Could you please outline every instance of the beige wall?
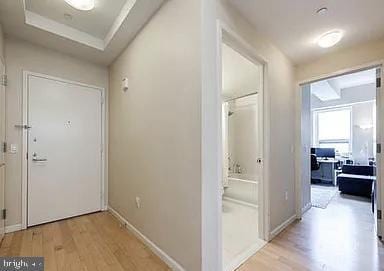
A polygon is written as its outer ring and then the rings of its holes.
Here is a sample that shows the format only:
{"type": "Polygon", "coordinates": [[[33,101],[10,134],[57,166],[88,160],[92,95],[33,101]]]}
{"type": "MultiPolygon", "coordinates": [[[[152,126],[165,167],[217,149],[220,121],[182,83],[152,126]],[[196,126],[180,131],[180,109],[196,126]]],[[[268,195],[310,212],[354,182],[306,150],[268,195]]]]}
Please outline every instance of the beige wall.
{"type": "Polygon", "coordinates": [[[7,156],[6,185],[6,207],[8,211],[7,225],[16,225],[21,223],[21,166],[22,158],[21,153],[22,135],[22,131],[14,126],[20,124],[22,119],[22,71],[25,70],[40,73],[102,87],[107,89],[108,85],[108,72],[107,68],[85,62],[63,54],[13,38],[6,37],[5,42],[5,58],[7,67],[8,83],[6,94],[7,103],[6,108],[7,122],[6,130],[7,142],[10,144],[17,144],[19,150],[15,155],[8,152],[7,156]]]}
{"type": "Polygon", "coordinates": [[[295,119],[294,110],[294,67],[288,58],[278,49],[262,36],[255,32],[253,28],[237,13],[230,7],[220,0],[219,5],[219,18],[234,31],[254,47],[255,51],[268,62],[267,85],[266,94],[270,97],[266,105],[268,109],[266,113],[270,119],[270,123],[266,124],[269,141],[270,151],[270,165],[269,169],[270,179],[270,227],[272,231],[295,214],[295,200],[294,189],[295,185],[294,174],[294,155],[293,151],[294,143],[294,123],[295,119]],[[286,191],[288,194],[288,200],[284,199],[286,191]]]}
{"type": "Polygon", "coordinates": [[[109,205],[117,211],[143,234],[187,270],[201,270],[201,116],[201,92],[200,7],[200,2],[195,0],[175,0],[167,2],[158,12],[135,39],[110,67],[110,98],[109,205]],[[129,88],[127,92],[122,91],[121,82],[124,77],[129,78],[129,88]],[[141,208],[136,208],[135,197],[141,197],[141,208]]]}
{"type": "Polygon", "coordinates": [[[310,80],[314,78],[320,78],[325,75],[343,70],[352,68],[378,61],[384,60],[384,40],[378,40],[341,50],[325,55],[325,56],[307,64],[299,65],[296,70],[296,80],[299,82],[310,80]]]}

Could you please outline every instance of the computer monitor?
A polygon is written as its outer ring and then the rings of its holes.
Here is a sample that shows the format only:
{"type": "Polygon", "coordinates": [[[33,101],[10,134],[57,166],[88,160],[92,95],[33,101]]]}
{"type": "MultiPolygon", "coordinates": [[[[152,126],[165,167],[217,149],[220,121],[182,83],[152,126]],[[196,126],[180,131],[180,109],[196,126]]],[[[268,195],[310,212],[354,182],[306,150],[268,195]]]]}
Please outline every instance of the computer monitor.
{"type": "Polygon", "coordinates": [[[335,148],[313,148],[312,147],[311,152],[312,154],[313,149],[317,157],[322,158],[335,158],[336,154],[335,152],[335,148]]]}

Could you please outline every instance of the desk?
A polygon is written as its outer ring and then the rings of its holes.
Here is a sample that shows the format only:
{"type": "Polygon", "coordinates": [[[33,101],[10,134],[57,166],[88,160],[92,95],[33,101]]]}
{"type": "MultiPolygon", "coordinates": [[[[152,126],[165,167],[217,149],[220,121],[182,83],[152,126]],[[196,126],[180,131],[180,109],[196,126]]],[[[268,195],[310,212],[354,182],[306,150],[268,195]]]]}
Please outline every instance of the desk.
{"type": "Polygon", "coordinates": [[[320,165],[320,169],[311,171],[311,178],[314,179],[319,180],[326,183],[331,183],[335,186],[337,185],[336,174],[336,170],[335,168],[337,163],[338,165],[339,161],[339,160],[330,158],[332,159],[318,159],[318,161],[320,165]]]}

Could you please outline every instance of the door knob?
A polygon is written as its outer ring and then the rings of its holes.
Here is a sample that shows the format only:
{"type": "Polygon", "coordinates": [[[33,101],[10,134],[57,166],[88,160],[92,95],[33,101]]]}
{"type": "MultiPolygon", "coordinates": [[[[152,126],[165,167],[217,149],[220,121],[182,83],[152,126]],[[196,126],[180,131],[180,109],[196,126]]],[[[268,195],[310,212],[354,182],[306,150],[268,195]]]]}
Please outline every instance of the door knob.
{"type": "Polygon", "coordinates": [[[36,153],[33,153],[32,157],[32,161],[37,162],[44,162],[48,160],[44,158],[38,158],[36,153]]]}

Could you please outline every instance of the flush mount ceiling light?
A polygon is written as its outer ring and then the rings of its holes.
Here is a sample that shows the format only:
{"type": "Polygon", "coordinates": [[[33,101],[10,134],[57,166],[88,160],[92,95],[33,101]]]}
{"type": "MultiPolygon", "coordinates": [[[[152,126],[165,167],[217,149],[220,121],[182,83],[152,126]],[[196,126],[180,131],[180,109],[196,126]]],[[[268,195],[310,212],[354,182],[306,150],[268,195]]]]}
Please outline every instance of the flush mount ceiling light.
{"type": "Polygon", "coordinates": [[[319,46],[323,48],[328,48],[333,46],[337,44],[341,40],[343,36],[343,32],[340,30],[332,30],[334,31],[327,32],[320,36],[318,40],[317,41],[318,46],[319,46]]]}
{"type": "Polygon", "coordinates": [[[92,10],[95,6],[95,0],[66,0],[64,1],[73,7],[79,10],[87,11],[92,10]]]}

